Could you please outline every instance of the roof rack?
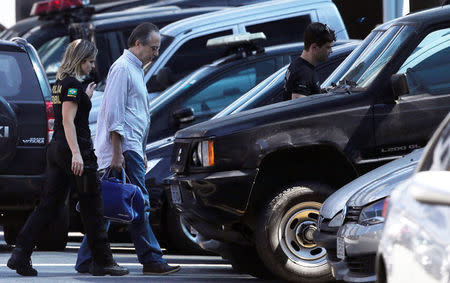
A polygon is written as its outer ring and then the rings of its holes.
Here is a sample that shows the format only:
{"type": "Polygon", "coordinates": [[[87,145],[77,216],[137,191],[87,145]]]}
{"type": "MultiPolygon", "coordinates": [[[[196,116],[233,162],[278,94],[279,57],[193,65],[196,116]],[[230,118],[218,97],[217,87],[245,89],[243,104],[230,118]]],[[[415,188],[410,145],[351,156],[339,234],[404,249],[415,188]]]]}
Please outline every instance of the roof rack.
{"type": "Polygon", "coordinates": [[[260,32],[256,33],[247,33],[232,35],[223,36],[215,38],[210,39],[208,40],[206,45],[208,48],[219,47],[224,47],[222,46],[228,47],[239,46],[251,44],[254,44],[263,40],[266,40],[266,36],[263,32],[260,32]]]}
{"type": "Polygon", "coordinates": [[[257,33],[245,33],[225,36],[209,39],[206,44],[207,48],[226,48],[225,56],[232,54],[240,53],[243,57],[264,52],[264,48],[257,45],[257,43],[267,39],[263,32],[259,32],[257,33]]]}

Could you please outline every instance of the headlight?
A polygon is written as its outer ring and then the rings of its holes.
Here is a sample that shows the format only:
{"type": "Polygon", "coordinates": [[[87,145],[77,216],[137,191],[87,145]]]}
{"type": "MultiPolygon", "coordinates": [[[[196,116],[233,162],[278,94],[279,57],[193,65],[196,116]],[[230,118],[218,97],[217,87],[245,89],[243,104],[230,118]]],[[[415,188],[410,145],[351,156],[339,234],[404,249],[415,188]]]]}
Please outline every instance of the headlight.
{"type": "Polygon", "coordinates": [[[147,161],[147,166],[146,173],[147,173],[154,167],[163,159],[161,158],[157,158],[155,159],[154,159],[147,161]]]}
{"type": "Polygon", "coordinates": [[[192,157],[192,161],[193,165],[198,166],[206,167],[213,166],[214,164],[214,144],[213,140],[208,140],[206,141],[198,142],[196,150],[193,151],[192,157]]]}
{"type": "Polygon", "coordinates": [[[343,221],[343,214],[344,216],[342,209],[339,213],[334,216],[330,222],[329,221],[328,227],[340,227],[342,225],[343,221]]]}
{"type": "Polygon", "coordinates": [[[369,205],[364,207],[361,212],[358,222],[363,225],[373,225],[377,224],[382,223],[384,222],[383,211],[384,204],[387,198],[385,197],[369,205]]]}

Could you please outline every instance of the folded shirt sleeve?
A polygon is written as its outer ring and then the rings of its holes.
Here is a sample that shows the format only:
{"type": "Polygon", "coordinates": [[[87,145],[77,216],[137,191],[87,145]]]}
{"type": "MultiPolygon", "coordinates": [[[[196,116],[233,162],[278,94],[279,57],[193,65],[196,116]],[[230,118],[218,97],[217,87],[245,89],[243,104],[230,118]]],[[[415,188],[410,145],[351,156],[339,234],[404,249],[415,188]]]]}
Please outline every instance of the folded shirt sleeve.
{"type": "Polygon", "coordinates": [[[125,135],[124,131],[125,115],[126,104],[128,92],[128,72],[124,66],[114,66],[116,67],[111,69],[108,75],[107,82],[105,89],[103,101],[105,109],[106,120],[107,130],[109,133],[113,132],[117,133],[123,137],[125,135]]]}

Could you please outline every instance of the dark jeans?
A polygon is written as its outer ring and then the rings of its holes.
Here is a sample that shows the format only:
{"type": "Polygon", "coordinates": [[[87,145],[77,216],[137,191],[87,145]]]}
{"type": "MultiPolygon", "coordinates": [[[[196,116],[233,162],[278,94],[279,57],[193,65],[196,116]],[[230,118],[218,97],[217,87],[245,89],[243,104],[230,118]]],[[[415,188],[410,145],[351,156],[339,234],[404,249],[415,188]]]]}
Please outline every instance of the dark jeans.
{"type": "Polygon", "coordinates": [[[75,176],[71,169],[72,155],[68,145],[64,142],[52,141],[47,148],[47,180],[46,185],[42,193],[39,205],[35,209],[29,217],[17,238],[16,245],[31,254],[36,244],[38,236],[44,227],[49,224],[64,207],[65,201],[70,193],[70,183],[75,181],[75,186],[79,195],[80,208],[80,212],[86,233],[88,244],[93,252],[93,258],[96,263],[100,265],[109,265],[113,263],[112,254],[110,248],[105,225],[103,218],[103,202],[100,189],[97,171],[97,159],[92,148],[85,149],[81,152],[84,164],[84,171],[82,176],[75,176]]]}
{"type": "MultiPolygon", "coordinates": [[[[123,153],[125,161],[125,171],[131,182],[141,188],[144,197],[146,214],[142,222],[133,223],[128,225],[129,230],[136,252],[138,259],[141,264],[160,262],[164,263],[163,254],[156,238],[150,226],[149,221],[150,205],[148,192],[145,186],[145,168],[144,161],[140,155],[133,151],[127,151],[123,153]]],[[[83,240],[79,250],[75,268],[77,269],[82,265],[88,264],[91,259],[91,249],[86,244],[86,236],[83,240]]],[[[107,225],[109,228],[109,221],[107,221],[107,225]]]]}

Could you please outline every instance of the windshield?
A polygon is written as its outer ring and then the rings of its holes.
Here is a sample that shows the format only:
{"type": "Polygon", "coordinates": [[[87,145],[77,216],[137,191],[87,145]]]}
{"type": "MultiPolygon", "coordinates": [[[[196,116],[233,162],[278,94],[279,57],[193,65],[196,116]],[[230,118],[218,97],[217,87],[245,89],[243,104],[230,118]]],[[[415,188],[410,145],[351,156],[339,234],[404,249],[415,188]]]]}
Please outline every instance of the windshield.
{"type": "Polygon", "coordinates": [[[356,60],[338,81],[338,85],[350,85],[364,88],[368,87],[382,69],[390,60],[404,42],[407,37],[412,33],[413,29],[407,26],[393,26],[385,32],[373,38],[368,46],[361,53],[356,60]]]}
{"type": "Polygon", "coordinates": [[[274,88],[279,89],[279,84],[284,82],[284,76],[288,65],[287,65],[274,73],[246,93],[212,118],[213,119],[223,117],[228,115],[236,111],[242,111],[246,110],[249,105],[253,108],[256,101],[257,101],[266,97],[266,96],[260,95],[267,92],[274,88]]]}
{"type": "Polygon", "coordinates": [[[344,74],[356,60],[366,48],[370,44],[377,41],[379,38],[386,30],[377,30],[370,33],[358,47],[342,62],[322,84],[321,87],[322,89],[326,89],[330,86],[337,85],[341,79],[344,74]]]}

